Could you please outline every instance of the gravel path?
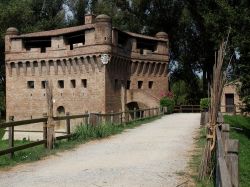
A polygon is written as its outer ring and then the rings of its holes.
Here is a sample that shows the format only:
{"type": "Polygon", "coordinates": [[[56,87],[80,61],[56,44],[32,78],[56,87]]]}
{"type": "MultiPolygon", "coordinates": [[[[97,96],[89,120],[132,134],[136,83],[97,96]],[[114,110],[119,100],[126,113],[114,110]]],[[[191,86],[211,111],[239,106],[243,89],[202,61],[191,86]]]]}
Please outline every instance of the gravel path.
{"type": "Polygon", "coordinates": [[[7,171],[0,171],[0,186],[3,187],[24,187],[36,187],[40,186],[49,187],[63,186],[101,187],[174,187],[183,182],[180,178],[180,173],[185,171],[188,161],[190,152],[193,148],[193,137],[199,126],[200,114],[175,114],[165,116],[158,120],[127,131],[121,134],[113,136],[109,138],[97,141],[93,141],[80,146],[72,151],[66,151],[37,162],[17,166],[7,171]]]}

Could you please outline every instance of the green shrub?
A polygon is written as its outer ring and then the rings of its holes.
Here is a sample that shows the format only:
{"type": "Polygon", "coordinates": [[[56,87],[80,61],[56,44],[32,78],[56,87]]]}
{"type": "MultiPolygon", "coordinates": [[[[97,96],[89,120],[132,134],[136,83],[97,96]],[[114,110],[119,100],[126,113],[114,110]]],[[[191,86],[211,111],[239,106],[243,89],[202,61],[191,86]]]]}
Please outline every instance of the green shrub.
{"type": "Polygon", "coordinates": [[[160,105],[163,107],[167,107],[168,114],[169,113],[173,113],[175,104],[173,99],[167,97],[163,97],[160,101],[160,105]]]}
{"type": "Polygon", "coordinates": [[[209,98],[202,98],[200,101],[200,108],[203,110],[205,110],[209,108],[210,101],[209,98]]]}
{"type": "Polygon", "coordinates": [[[118,133],[122,131],[121,127],[117,126],[118,125],[105,124],[102,124],[94,126],[90,125],[89,126],[85,125],[82,125],[77,127],[74,134],[74,139],[81,141],[86,141],[92,139],[96,139],[105,137],[118,133]]]}

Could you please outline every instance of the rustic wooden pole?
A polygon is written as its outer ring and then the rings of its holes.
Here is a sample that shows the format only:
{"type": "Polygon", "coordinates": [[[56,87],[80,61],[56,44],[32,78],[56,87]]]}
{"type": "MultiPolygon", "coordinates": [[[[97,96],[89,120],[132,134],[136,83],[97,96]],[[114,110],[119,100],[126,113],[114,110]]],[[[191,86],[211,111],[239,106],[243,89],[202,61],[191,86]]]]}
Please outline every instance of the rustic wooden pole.
{"type": "Polygon", "coordinates": [[[134,119],[132,120],[136,120],[136,108],[134,108],[134,115],[133,113],[134,119]]]}
{"type": "Polygon", "coordinates": [[[88,118],[88,123],[86,124],[91,125],[91,113],[89,113],[88,117],[87,120],[88,118]]]}
{"type": "Polygon", "coordinates": [[[141,109],[140,111],[140,119],[142,119],[143,118],[142,111],[141,109]]]}
{"type": "Polygon", "coordinates": [[[99,112],[98,119],[98,124],[101,125],[102,123],[102,117],[101,112],[99,112]]]}
{"type": "MultiPolygon", "coordinates": [[[[89,126],[88,125],[88,117],[83,118],[85,119],[85,125],[89,126]]],[[[88,115],[88,111],[85,111],[85,115],[88,115]]]]}
{"type": "Polygon", "coordinates": [[[120,124],[123,124],[123,113],[121,111],[120,118],[120,124]]]}
{"type": "Polygon", "coordinates": [[[201,113],[200,124],[201,126],[205,125],[205,112],[203,110],[201,113]]]}
{"type": "Polygon", "coordinates": [[[113,126],[114,121],[113,110],[111,112],[111,123],[113,126]]]}
{"type": "Polygon", "coordinates": [[[231,182],[233,187],[238,187],[239,185],[239,159],[238,155],[239,149],[239,141],[237,140],[229,140],[228,143],[228,145],[226,159],[227,164],[230,176],[231,176],[231,182]]]}
{"type": "MultiPolygon", "coordinates": [[[[71,131],[70,133],[70,119],[67,118],[66,121],[67,135],[70,135],[71,131]]],[[[66,116],[69,116],[71,114],[68,112],[67,111],[66,116]]],[[[68,138],[68,142],[70,139],[71,138],[68,138]]]]}
{"type": "Polygon", "coordinates": [[[48,115],[47,132],[47,148],[51,150],[52,149],[54,148],[55,134],[54,126],[55,126],[53,118],[53,90],[52,81],[48,82],[47,80],[46,82],[46,89],[47,101],[48,111],[48,115]]]}
{"type": "MultiPolygon", "coordinates": [[[[15,147],[14,146],[14,126],[10,126],[12,127],[9,127],[9,138],[8,136],[9,140],[9,148],[15,147]]],[[[12,122],[14,121],[14,116],[9,116],[9,121],[12,122]]],[[[14,152],[12,152],[9,154],[10,158],[13,158],[14,156],[14,152]]]]}
{"type": "MultiPolygon", "coordinates": [[[[45,140],[44,147],[47,148],[47,122],[48,119],[46,121],[46,122],[43,123],[43,140],[45,140]]],[[[48,118],[47,114],[48,113],[44,113],[43,116],[45,118],[48,118]]]]}

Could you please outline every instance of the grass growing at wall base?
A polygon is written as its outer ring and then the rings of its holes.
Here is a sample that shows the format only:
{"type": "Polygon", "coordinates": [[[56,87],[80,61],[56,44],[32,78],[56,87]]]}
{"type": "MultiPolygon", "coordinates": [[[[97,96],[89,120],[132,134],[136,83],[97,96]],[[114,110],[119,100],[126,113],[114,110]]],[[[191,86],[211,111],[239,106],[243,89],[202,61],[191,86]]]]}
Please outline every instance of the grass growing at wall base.
{"type": "Polygon", "coordinates": [[[227,116],[224,116],[225,123],[231,124],[230,125],[230,138],[233,139],[238,139],[240,144],[239,149],[239,168],[240,182],[240,186],[245,187],[249,187],[250,185],[250,117],[238,116],[231,116],[225,115],[227,116]]]}
{"type": "MultiPolygon", "coordinates": [[[[146,118],[120,125],[114,124],[103,124],[96,126],[89,126],[83,125],[78,127],[74,133],[70,141],[64,140],[56,141],[54,150],[50,151],[44,148],[44,145],[40,145],[35,147],[15,152],[15,155],[13,159],[10,159],[8,155],[0,156],[0,168],[12,166],[23,163],[40,160],[45,157],[56,153],[65,150],[71,149],[75,147],[80,144],[87,142],[91,140],[104,138],[109,136],[123,132],[126,129],[133,128],[145,123],[148,123],[155,120],[160,118],[161,116],[146,118]]],[[[0,149],[8,148],[8,140],[0,140],[0,149]]],[[[15,146],[26,144],[31,142],[23,139],[23,141],[15,141],[15,146]]]]}

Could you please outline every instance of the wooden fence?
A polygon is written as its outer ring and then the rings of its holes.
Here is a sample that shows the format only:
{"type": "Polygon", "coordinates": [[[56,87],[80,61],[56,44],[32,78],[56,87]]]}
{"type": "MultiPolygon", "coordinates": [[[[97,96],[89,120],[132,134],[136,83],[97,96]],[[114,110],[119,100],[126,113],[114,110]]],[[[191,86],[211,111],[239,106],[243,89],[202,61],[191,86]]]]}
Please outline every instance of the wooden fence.
{"type": "Polygon", "coordinates": [[[200,105],[179,105],[174,107],[174,112],[177,113],[197,113],[201,112],[200,105]]]}
{"type": "Polygon", "coordinates": [[[216,162],[217,160],[216,167],[216,186],[221,187],[238,187],[239,185],[239,159],[238,155],[239,151],[239,141],[234,139],[230,139],[229,136],[230,126],[227,124],[222,124],[221,126],[216,128],[216,137],[217,141],[216,146],[216,162]]]}
{"type": "MultiPolygon", "coordinates": [[[[238,157],[239,149],[239,141],[234,139],[230,139],[229,136],[230,131],[230,127],[228,124],[224,124],[223,115],[220,113],[218,114],[217,123],[221,125],[216,127],[216,186],[219,187],[238,187],[239,185],[239,155],[238,157]]],[[[206,125],[209,121],[208,116],[208,112],[202,112],[201,115],[201,125],[206,125]]]]}
{"type": "MultiPolygon", "coordinates": [[[[14,117],[10,116],[8,122],[0,123],[0,128],[4,129],[8,127],[8,136],[9,148],[2,150],[0,148],[0,156],[3,155],[10,154],[10,157],[13,158],[14,152],[25,149],[44,144],[44,147],[47,148],[48,140],[47,134],[48,130],[48,118],[45,113],[42,118],[26,120],[18,121],[14,121],[14,117]],[[14,145],[14,134],[15,132],[14,127],[19,126],[31,124],[35,124],[36,123],[43,123],[43,140],[41,140],[23,145],[17,146],[14,145]]],[[[158,116],[164,113],[167,108],[150,108],[148,109],[135,109],[131,111],[127,111],[115,113],[111,112],[106,114],[98,113],[90,113],[86,112],[85,114],[79,115],[71,115],[67,112],[65,116],[56,117],[52,117],[54,121],[59,121],[66,120],[66,132],[61,136],[56,137],[55,140],[69,139],[73,135],[71,132],[71,119],[83,119],[83,123],[86,125],[97,125],[102,123],[117,124],[125,124],[129,122],[149,117],[158,116]]]]}

